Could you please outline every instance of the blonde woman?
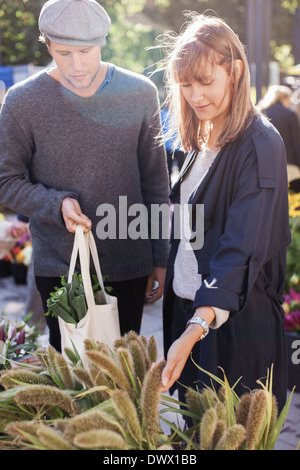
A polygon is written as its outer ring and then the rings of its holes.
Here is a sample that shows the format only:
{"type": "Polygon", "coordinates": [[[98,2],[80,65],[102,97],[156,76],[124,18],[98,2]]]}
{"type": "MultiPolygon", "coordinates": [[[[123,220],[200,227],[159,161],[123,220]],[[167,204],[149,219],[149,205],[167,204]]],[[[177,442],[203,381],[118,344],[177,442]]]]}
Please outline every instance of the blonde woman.
{"type": "Polygon", "coordinates": [[[168,99],[183,149],[188,153],[179,178],[172,191],[171,198],[174,204],[191,208],[191,237],[184,226],[179,238],[173,230],[164,299],[164,341],[167,363],[162,375],[163,391],[178,389],[180,398],[184,400],[185,386],[202,387],[204,382],[210,383],[208,376],[200,372],[190,359],[191,352],[194,361],[206,370],[222,377],[221,366],[232,385],[241,378],[235,389],[239,394],[257,387],[256,379],[266,376],[268,368],[274,363],[274,392],[281,408],[286,398],[286,360],[285,337],[282,319],[283,311],[281,306],[285,273],[285,250],[290,241],[285,150],[282,140],[275,128],[264,118],[251,102],[249,72],[244,48],[235,33],[221,19],[195,15],[189,19],[180,36],[167,36],[163,46],[168,48],[166,77],[169,94],[168,99]],[[199,237],[196,227],[200,227],[201,207],[204,207],[203,245],[194,242],[199,237]]]}
{"type": "Polygon", "coordinates": [[[279,132],[285,144],[287,156],[287,164],[296,166],[298,171],[297,177],[299,178],[300,164],[300,127],[298,118],[296,114],[291,108],[292,90],[286,86],[280,85],[273,85],[268,90],[266,94],[257,106],[269,119],[279,132]]]}

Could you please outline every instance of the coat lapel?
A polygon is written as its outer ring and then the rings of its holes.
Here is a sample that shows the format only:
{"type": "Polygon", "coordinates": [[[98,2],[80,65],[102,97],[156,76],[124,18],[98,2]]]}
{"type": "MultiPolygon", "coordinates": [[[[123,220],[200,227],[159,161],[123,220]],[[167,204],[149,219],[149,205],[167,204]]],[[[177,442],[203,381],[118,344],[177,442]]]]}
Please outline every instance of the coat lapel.
{"type": "Polygon", "coordinates": [[[193,164],[196,158],[197,154],[195,151],[190,151],[187,155],[184,163],[180,172],[178,176],[178,178],[173,187],[170,194],[170,198],[173,203],[179,203],[180,201],[180,187],[183,180],[184,179],[186,174],[189,170],[193,164]]]}

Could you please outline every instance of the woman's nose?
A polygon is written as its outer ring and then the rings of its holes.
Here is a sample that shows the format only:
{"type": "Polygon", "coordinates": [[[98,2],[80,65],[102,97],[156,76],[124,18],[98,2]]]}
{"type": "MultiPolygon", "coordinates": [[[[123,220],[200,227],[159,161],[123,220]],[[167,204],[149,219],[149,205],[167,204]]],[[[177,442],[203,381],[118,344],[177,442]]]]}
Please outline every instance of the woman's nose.
{"type": "Polygon", "coordinates": [[[204,97],[204,93],[202,87],[198,85],[194,87],[193,86],[192,97],[192,101],[196,103],[202,101],[204,97]]]}

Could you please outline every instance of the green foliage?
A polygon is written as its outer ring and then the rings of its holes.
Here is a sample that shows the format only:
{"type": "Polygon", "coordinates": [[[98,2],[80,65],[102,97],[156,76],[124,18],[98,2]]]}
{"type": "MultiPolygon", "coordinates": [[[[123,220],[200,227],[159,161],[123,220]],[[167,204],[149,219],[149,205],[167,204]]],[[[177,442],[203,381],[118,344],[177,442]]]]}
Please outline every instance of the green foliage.
{"type": "Polygon", "coordinates": [[[69,355],[76,361],[72,364],[50,346],[46,350],[36,351],[42,366],[29,366],[22,363],[18,369],[4,371],[0,377],[0,384],[5,390],[0,393],[0,448],[7,446],[18,449],[26,448],[54,450],[103,449],[156,449],[168,443],[168,437],[164,435],[160,427],[158,406],[160,397],[161,375],[165,361],[157,361],[154,336],[149,339],[131,332],[116,341],[113,352],[103,343],[96,343],[86,340],[86,353],[90,361],[89,369],[83,369],[76,355],[69,355]],[[137,352],[144,366],[143,377],[139,371],[140,364],[132,358],[137,352]]]}
{"type": "MultiPolygon", "coordinates": [[[[118,2],[111,0],[99,0],[100,4],[106,9],[112,20],[112,26],[106,44],[103,49],[103,59],[137,72],[146,74],[151,72],[154,66],[161,58],[157,50],[148,48],[156,44],[156,37],[165,31],[170,29],[178,32],[184,20],[182,13],[185,9],[202,13],[215,14],[225,19],[241,38],[242,42],[246,44],[246,24],[247,4],[246,0],[230,0],[223,2],[216,0],[145,0],[122,0],[118,2]]],[[[1,51],[2,65],[32,64],[44,66],[48,65],[51,59],[44,44],[38,41],[39,33],[37,23],[40,10],[46,0],[0,0],[0,13],[1,51]]],[[[298,0],[272,0],[272,16],[271,53],[287,67],[283,46],[291,48],[293,37],[293,25],[295,9],[299,4],[298,0]]]]}
{"type": "Polygon", "coordinates": [[[288,294],[291,288],[297,292],[300,292],[300,218],[299,214],[300,202],[300,194],[289,191],[289,223],[291,234],[292,241],[287,250],[286,274],[285,285],[285,292],[288,294]]]}
{"type": "Polygon", "coordinates": [[[299,4],[299,0],[281,0],[281,6],[286,9],[291,13],[294,14],[296,10],[300,5],[299,4]]]}
{"type": "Polygon", "coordinates": [[[261,388],[250,392],[239,398],[229,385],[225,375],[223,381],[206,371],[210,377],[221,385],[219,392],[213,387],[200,391],[187,389],[187,404],[182,408],[177,400],[160,395],[161,375],[165,364],[164,360],[157,361],[154,337],[148,338],[130,332],[115,342],[113,351],[104,344],[85,340],[86,353],[90,360],[89,368],[83,368],[75,353],[72,358],[76,361],[72,364],[50,346],[45,350],[37,351],[41,365],[20,364],[19,368],[3,371],[0,376],[0,386],[4,389],[0,393],[0,449],[15,450],[101,450],[105,449],[140,450],[171,450],[180,446],[187,450],[270,450],[274,447],[288,411],[292,394],[279,417],[275,398],[272,394],[272,371],[265,384],[258,380],[261,388]],[[180,426],[169,422],[162,416],[166,410],[192,418],[194,424],[192,428],[182,430],[180,426]],[[161,420],[165,421],[175,433],[168,437],[161,429],[161,420]],[[168,404],[167,410],[159,407],[163,401],[168,404]],[[139,360],[135,362],[133,355],[137,354],[139,348],[139,360]],[[143,375],[139,372],[143,361],[143,375]]]}
{"type": "Polygon", "coordinates": [[[37,24],[37,20],[43,1],[34,0],[0,0],[0,15],[1,49],[2,65],[16,65],[32,63],[36,65],[40,65],[51,62],[44,45],[38,41],[39,33],[37,24]]]}
{"type": "MultiPolygon", "coordinates": [[[[185,435],[181,433],[180,437],[185,438],[189,445],[198,450],[273,450],[287,415],[292,397],[293,391],[279,417],[276,399],[272,393],[273,373],[273,368],[268,372],[265,385],[258,379],[257,383],[262,387],[249,392],[240,397],[235,394],[234,387],[230,387],[224,372],[224,381],[196,366],[201,370],[209,375],[213,381],[217,382],[221,387],[218,394],[213,385],[202,390],[188,389],[186,393],[186,410],[181,411],[182,414],[193,418],[194,425],[185,435]]],[[[171,406],[168,411],[175,410],[171,406]]]]}
{"type": "Polygon", "coordinates": [[[287,250],[287,267],[286,272],[285,291],[288,293],[291,288],[297,290],[295,291],[300,291],[300,248],[300,217],[295,218],[290,218],[290,226],[291,230],[292,242],[289,246],[287,250]]]}
{"type": "Polygon", "coordinates": [[[143,11],[145,4],[145,0],[124,0],[120,2],[116,2],[111,0],[104,0],[99,2],[106,10],[111,18],[112,23],[110,32],[107,38],[107,42],[102,51],[103,56],[103,60],[111,62],[138,73],[148,74],[152,69],[154,64],[160,59],[157,51],[147,51],[146,49],[150,47],[154,44],[156,36],[161,32],[160,28],[139,20],[138,14],[143,11]]]}

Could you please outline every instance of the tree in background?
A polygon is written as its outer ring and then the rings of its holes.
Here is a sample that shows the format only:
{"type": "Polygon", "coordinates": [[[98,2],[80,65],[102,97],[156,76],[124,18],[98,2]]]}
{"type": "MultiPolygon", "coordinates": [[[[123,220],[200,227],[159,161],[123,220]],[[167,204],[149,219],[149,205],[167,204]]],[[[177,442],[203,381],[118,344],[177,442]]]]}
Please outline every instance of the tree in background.
{"type": "Polygon", "coordinates": [[[36,65],[43,65],[49,62],[49,56],[43,45],[38,41],[39,33],[37,22],[39,12],[44,1],[36,0],[0,0],[0,27],[1,65],[16,65],[32,63],[36,65]]]}
{"type": "MultiPolygon", "coordinates": [[[[103,59],[138,72],[147,73],[161,57],[157,49],[145,50],[156,44],[155,38],[164,31],[169,30],[178,31],[184,20],[183,11],[188,10],[197,11],[201,13],[215,14],[225,19],[241,38],[242,42],[246,44],[246,28],[247,0],[110,0],[99,0],[100,4],[105,8],[112,19],[112,25],[108,40],[103,50],[103,59]]],[[[50,59],[45,46],[38,41],[39,32],[37,25],[37,21],[40,10],[46,0],[0,0],[0,53],[1,65],[15,65],[32,63],[36,65],[48,65],[50,59]]],[[[273,11],[271,51],[273,57],[283,62],[290,59],[291,47],[293,39],[293,23],[295,10],[299,5],[299,0],[272,0],[273,11]]]]}
{"type": "MultiPolygon", "coordinates": [[[[47,0],[0,0],[0,51],[1,65],[18,65],[31,63],[35,65],[46,65],[51,61],[45,45],[38,41],[39,33],[37,21],[42,6],[47,0]]],[[[158,33],[151,25],[131,22],[128,20],[145,7],[145,0],[104,0],[99,2],[107,11],[112,20],[111,31],[106,45],[103,50],[103,59],[114,62],[135,71],[142,72],[152,64],[153,53],[149,55],[144,48],[153,44],[158,33]]]]}

